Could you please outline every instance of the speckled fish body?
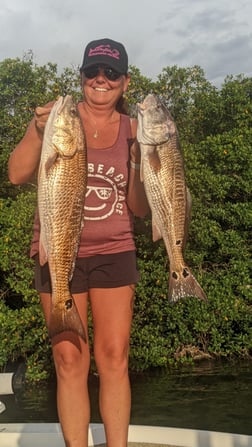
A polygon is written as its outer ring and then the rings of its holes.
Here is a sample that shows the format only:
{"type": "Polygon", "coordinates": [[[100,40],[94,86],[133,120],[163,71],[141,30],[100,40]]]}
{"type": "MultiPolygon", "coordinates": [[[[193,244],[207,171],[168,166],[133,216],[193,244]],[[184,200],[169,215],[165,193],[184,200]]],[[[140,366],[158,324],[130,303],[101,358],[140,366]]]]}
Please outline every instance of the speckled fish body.
{"type": "Polygon", "coordinates": [[[145,99],[142,104],[138,104],[138,125],[137,138],[140,144],[141,152],[141,178],[144,184],[152,215],[152,222],[153,240],[163,239],[168,254],[170,271],[169,276],[169,286],[168,297],[171,302],[176,303],[179,299],[189,296],[193,296],[206,300],[205,294],[185,262],[183,255],[188,229],[188,224],[190,219],[191,197],[185,182],[184,165],[176,125],[169,112],[161,102],[157,96],[150,94],[145,99]]]}
{"type": "Polygon", "coordinates": [[[71,331],[79,334],[85,341],[86,337],[82,323],[69,288],[69,283],[72,277],[78,248],[83,220],[84,201],[85,197],[87,177],[87,161],[85,137],[81,122],[76,105],[70,95],[58,98],[51,111],[45,129],[38,178],[38,206],[41,230],[39,253],[41,266],[48,261],[52,286],[52,309],[49,324],[49,335],[52,337],[62,332],[71,331]]]}

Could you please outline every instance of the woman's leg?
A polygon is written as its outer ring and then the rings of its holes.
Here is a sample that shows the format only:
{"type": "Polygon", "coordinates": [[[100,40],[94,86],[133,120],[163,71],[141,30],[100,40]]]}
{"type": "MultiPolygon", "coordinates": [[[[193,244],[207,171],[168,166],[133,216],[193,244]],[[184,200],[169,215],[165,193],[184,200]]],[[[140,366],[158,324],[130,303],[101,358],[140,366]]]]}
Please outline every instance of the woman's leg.
{"type": "Polygon", "coordinates": [[[107,443],[107,447],[127,447],[128,428],[130,417],[131,396],[128,372],[128,361],[130,333],[133,310],[133,304],[135,285],[127,286],[109,289],[90,289],[90,298],[92,310],[94,329],[94,353],[100,381],[100,410],[105,429],[107,443]]]}
{"type": "MultiPolygon", "coordinates": [[[[57,402],[58,414],[61,425],[66,447],[88,447],[88,429],[90,417],[90,408],[87,383],[90,361],[89,349],[88,344],[75,334],[71,332],[67,332],[55,336],[52,340],[52,344],[53,354],[57,378],[57,402]]],[[[87,334],[87,317],[88,293],[83,293],[74,295],[75,302],[82,320],[85,331],[87,334]]],[[[49,320],[51,307],[51,298],[50,294],[41,293],[41,301],[47,324],[49,320]]]]}

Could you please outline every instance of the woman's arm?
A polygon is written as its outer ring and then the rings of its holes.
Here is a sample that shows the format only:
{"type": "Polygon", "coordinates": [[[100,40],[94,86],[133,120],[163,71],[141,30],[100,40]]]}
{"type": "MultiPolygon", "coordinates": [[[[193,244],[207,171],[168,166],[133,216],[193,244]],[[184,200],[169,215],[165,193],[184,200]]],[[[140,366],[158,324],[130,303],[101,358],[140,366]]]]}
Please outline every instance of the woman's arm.
{"type": "MultiPolygon", "coordinates": [[[[147,215],[150,210],[146,196],[143,183],[140,179],[140,163],[141,157],[139,144],[136,139],[135,140],[131,147],[130,152],[130,166],[128,191],[127,198],[127,202],[129,207],[133,214],[139,217],[143,217],[147,215]]],[[[132,134],[133,138],[137,137],[136,136],[137,124],[137,120],[133,119],[135,120],[131,120],[132,134]]]]}
{"type": "Polygon", "coordinates": [[[44,128],[53,104],[54,103],[49,103],[44,107],[38,107],[36,108],[34,117],[30,123],[24,136],[12,152],[9,159],[8,166],[8,173],[10,182],[16,185],[28,182],[34,175],[38,167],[40,159],[42,144],[44,128]]]}

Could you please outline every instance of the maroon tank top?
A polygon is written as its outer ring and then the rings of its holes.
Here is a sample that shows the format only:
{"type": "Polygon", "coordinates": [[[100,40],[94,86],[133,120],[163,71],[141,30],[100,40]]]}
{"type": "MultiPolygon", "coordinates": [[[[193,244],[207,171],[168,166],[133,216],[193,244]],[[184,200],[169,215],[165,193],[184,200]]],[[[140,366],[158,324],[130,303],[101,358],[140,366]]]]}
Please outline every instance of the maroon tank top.
{"type": "MultiPolygon", "coordinates": [[[[132,136],[131,131],[130,118],[125,115],[120,115],[120,124],[118,136],[114,145],[110,147],[102,149],[88,148],[88,176],[87,189],[84,208],[84,221],[78,253],[77,257],[86,257],[98,254],[109,254],[133,250],[135,250],[135,245],[133,237],[133,216],[127,205],[127,193],[129,169],[129,149],[132,136]]],[[[34,232],[32,242],[30,255],[33,256],[39,251],[39,222],[37,214],[34,223],[34,232]]]]}

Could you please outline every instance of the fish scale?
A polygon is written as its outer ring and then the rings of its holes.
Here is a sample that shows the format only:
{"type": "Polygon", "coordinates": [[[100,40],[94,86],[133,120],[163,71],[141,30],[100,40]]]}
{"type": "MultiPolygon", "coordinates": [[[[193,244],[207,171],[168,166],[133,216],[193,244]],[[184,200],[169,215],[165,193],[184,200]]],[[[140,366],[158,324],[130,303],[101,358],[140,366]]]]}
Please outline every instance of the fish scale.
{"type": "Polygon", "coordinates": [[[185,201],[185,190],[183,182],[178,180],[178,176],[176,176],[176,171],[171,164],[171,156],[169,149],[164,145],[158,152],[157,150],[161,165],[161,170],[155,173],[147,159],[145,160],[143,169],[148,198],[151,203],[153,218],[154,216],[155,224],[162,228],[162,235],[167,249],[170,254],[173,246],[173,255],[171,259],[174,265],[170,266],[174,270],[176,270],[182,258],[182,248],[176,245],[176,240],[181,240],[183,245],[185,215],[184,217],[184,208],[179,205],[185,201]],[[174,191],[176,201],[173,199],[174,191]]]}
{"type": "Polygon", "coordinates": [[[163,239],[169,259],[169,284],[168,297],[170,301],[174,303],[187,296],[194,296],[206,301],[206,295],[194,277],[183,256],[188,230],[191,197],[185,182],[184,165],[176,125],[169,112],[163,105],[157,96],[150,94],[145,99],[142,104],[138,104],[138,121],[137,138],[140,144],[141,154],[141,176],[152,213],[152,222],[153,240],[163,239]]]}

